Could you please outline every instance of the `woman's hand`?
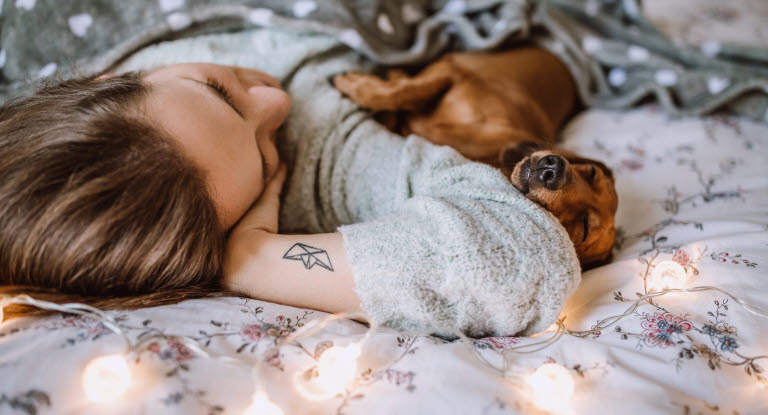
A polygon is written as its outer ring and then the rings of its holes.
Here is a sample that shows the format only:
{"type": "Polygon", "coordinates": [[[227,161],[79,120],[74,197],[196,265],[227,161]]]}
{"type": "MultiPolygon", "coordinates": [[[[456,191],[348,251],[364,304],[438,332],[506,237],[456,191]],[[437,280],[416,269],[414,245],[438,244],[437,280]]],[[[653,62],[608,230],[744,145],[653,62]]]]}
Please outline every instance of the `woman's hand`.
{"type": "Polygon", "coordinates": [[[286,164],[281,162],[277,170],[265,185],[265,187],[261,195],[254,203],[251,207],[235,225],[230,232],[230,237],[244,233],[249,233],[255,231],[261,231],[273,234],[278,233],[278,225],[280,202],[280,195],[287,173],[287,168],[286,164]]]}
{"type": "Polygon", "coordinates": [[[223,268],[225,285],[233,279],[236,274],[240,273],[253,254],[253,249],[257,249],[260,244],[264,243],[265,238],[277,234],[280,203],[279,197],[287,174],[287,165],[281,162],[278,168],[265,185],[263,192],[246,213],[240,219],[231,230],[226,242],[223,268]]]}
{"type": "Polygon", "coordinates": [[[259,299],[301,308],[310,308],[332,313],[361,311],[360,300],[356,293],[352,272],[349,266],[341,232],[298,235],[278,234],[278,222],[281,190],[287,174],[287,166],[282,163],[265,186],[263,193],[233,228],[227,240],[224,261],[222,287],[259,299]],[[311,246],[323,265],[302,260],[300,254],[285,256],[296,245],[311,246]]]}

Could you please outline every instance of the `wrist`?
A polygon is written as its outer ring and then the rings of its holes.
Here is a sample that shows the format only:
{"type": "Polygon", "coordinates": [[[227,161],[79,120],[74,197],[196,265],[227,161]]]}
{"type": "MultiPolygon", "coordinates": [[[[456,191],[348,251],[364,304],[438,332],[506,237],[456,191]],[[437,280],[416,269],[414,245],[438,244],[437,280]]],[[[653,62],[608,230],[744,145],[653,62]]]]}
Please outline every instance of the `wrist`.
{"type": "Polygon", "coordinates": [[[309,308],[329,312],[360,311],[360,301],[354,289],[354,280],[343,245],[343,239],[341,233],[311,234],[274,234],[262,231],[249,231],[235,233],[228,239],[224,270],[224,287],[259,299],[297,307],[309,308]]]}
{"type": "Polygon", "coordinates": [[[238,229],[231,232],[226,241],[224,256],[223,273],[225,282],[233,280],[237,274],[241,273],[248,264],[260,256],[260,252],[275,235],[269,232],[259,229],[238,229]]]}

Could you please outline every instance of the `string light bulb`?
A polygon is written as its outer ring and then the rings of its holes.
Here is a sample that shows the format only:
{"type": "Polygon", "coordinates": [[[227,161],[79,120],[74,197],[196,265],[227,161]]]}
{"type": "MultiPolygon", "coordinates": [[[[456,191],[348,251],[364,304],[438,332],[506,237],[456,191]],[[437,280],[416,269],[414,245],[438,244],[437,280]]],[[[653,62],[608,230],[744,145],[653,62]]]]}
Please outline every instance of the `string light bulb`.
{"type": "MultiPolygon", "coordinates": [[[[357,375],[357,360],[361,353],[361,348],[359,344],[355,343],[345,347],[335,346],[325,350],[317,361],[317,376],[307,381],[297,381],[300,391],[307,397],[311,399],[325,399],[333,396],[343,391],[353,382],[357,375]]],[[[299,377],[297,373],[297,380],[299,377]]]]}
{"type": "MultiPolygon", "coordinates": [[[[363,340],[346,347],[333,347],[325,351],[311,372],[295,373],[296,389],[306,396],[307,386],[312,384],[313,392],[324,391],[326,399],[342,391],[355,379],[358,372],[357,363],[362,347],[378,328],[374,321],[369,320],[370,325],[363,340]],[[299,375],[303,375],[302,382],[296,382],[299,375]],[[307,377],[308,373],[313,374],[315,378],[307,377]]],[[[124,339],[128,353],[139,350],[147,341],[156,337],[182,339],[196,354],[232,363],[247,363],[233,356],[211,354],[193,338],[184,336],[169,336],[161,333],[148,336],[134,344],[116,321],[103,311],[87,304],[75,303],[59,304],[36,299],[26,295],[7,296],[0,294],[0,317],[4,306],[11,304],[22,304],[44,309],[92,317],[124,339]]],[[[88,399],[97,402],[110,402],[122,396],[130,388],[131,376],[128,364],[123,355],[113,355],[93,359],[86,368],[83,377],[83,387],[88,399]]],[[[536,404],[553,412],[565,412],[574,391],[574,380],[567,368],[554,364],[547,364],[525,379],[535,398],[536,404]]],[[[532,353],[551,345],[564,334],[583,338],[613,325],[636,311],[643,301],[666,294],[670,291],[663,290],[648,293],[638,298],[623,314],[604,318],[588,331],[576,331],[567,329],[563,323],[565,316],[546,331],[556,330],[556,334],[542,341],[505,348],[502,354],[505,374],[508,366],[507,352],[532,353]],[[531,346],[539,348],[528,351],[531,346]]],[[[299,338],[306,337],[324,327],[332,320],[343,318],[360,318],[361,313],[340,313],[311,321],[304,326],[304,330],[289,335],[281,345],[294,344],[299,338]]],[[[677,291],[690,292],[717,291],[731,298],[749,312],[761,318],[768,319],[768,310],[753,305],[720,288],[711,286],[696,286],[677,291]]],[[[246,410],[245,415],[257,414],[282,415],[282,410],[268,399],[266,392],[254,393],[252,403],[246,410]]],[[[643,275],[653,281],[657,275],[663,278],[675,278],[687,283],[685,268],[673,261],[663,261],[653,267],[654,275],[643,275]]],[[[491,365],[480,353],[473,340],[460,331],[448,330],[464,340],[464,344],[484,362],[491,365]]],[[[280,345],[270,349],[266,356],[272,356],[279,351],[280,345]]],[[[259,373],[263,359],[259,359],[259,363],[253,368],[255,373],[259,373]]],[[[316,393],[313,398],[321,397],[316,393]]]]}
{"type": "Polygon", "coordinates": [[[680,289],[684,287],[687,281],[687,274],[685,268],[677,262],[669,260],[665,260],[656,264],[651,273],[651,277],[649,281],[649,288],[659,291],[666,289],[680,289]]]}
{"type": "Polygon", "coordinates": [[[574,392],[574,383],[573,378],[569,371],[561,365],[554,363],[548,363],[541,366],[532,374],[526,379],[533,392],[533,401],[540,408],[551,412],[562,413],[566,411],[569,402],[574,392]]]}
{"type": "Polygon", "coordinates": [[[253,397],[253,399],[250,405],[243,413],[243,415],[283,415],[282,409],[272,402],[268,397],[261,393],[256,393],[253,397]]]}
{"type": "Polygon", "coordinates": [[[94,358],[86,367],[83,376],[83,388],[87,398],[91,401],[97,403],[106,403],[114,401],[122,396],[127,390],[130,385],[131,377],[127,361],[122,354],[116,354],[94,358]]]}

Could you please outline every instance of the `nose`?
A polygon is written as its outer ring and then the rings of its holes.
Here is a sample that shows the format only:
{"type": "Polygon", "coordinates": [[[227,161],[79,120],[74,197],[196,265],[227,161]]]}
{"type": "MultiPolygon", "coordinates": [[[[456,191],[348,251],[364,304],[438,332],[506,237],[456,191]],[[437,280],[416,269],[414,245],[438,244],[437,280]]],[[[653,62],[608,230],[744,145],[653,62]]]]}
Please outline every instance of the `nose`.
{"type": "Polygon", "coordinates": [[[281,89],[268,86],[252,86],[248,90],[251,105],[252,117],[258,126],[271,130],[277,129],[284,121],[290,109],[291,101],[287,93],[281,89]]]}
{"type": "Polygon", "coordinates": [[[535,176],[543,186],[550,190],[558,190],[564,184],[566,176],[565,173],[565,161],[561,156],[555,155],[548,155],[538,160],[535,176]]]}

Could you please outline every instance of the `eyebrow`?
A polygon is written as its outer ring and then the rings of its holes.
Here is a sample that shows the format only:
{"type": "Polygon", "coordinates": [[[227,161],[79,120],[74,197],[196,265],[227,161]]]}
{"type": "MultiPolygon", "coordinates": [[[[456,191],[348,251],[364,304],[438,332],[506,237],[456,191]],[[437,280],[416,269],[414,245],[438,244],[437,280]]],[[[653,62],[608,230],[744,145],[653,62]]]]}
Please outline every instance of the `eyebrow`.
{"type": "Polygon", "coordinates": [[[231,100],[221,94],[221,92],[208,82],[204,82],[193,78],[185,77],[180,77],[183,79],[189,80],[194,82],[202,86],[220,100],[228,105],[231,109],[237,113],[240,118],[245,119],[244,115],[234,104],[231,100]]]}

